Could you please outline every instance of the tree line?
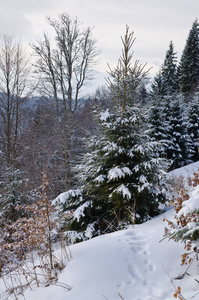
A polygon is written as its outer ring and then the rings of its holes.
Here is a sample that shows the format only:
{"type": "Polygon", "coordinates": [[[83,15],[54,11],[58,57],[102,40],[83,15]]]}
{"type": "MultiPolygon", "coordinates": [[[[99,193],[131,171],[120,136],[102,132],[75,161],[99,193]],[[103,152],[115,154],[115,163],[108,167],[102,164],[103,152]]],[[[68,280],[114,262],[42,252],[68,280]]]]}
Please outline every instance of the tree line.
{"type": "Polygon", "coordinates": [[[66,203],[58,203],[60,213],[67,210],[77,212],[71,220],[71,228],[92,236],[98,233],[109,232],[115,228],[121,228],[131,222],[143,222],[159,213],[161,209],[161,203],[165,203],[165,183],[162,174],[173,168],[198,160],[197,140],[198,136],[198,114],[199,38],[198,20],[194,21],[185,45],[179,65],[171,41],[160,71],[153,79],[150,90],[146,88],[149,72],[146,65],[141,65],[137,60],[133,63],[133,55],[131,51],[134,41],[134,35],[127,26],[122,42],[122,54],[116,67],[108,70],[109,77],[106,88],[98,89],[95,94],[85,99],[81,98],[81,88],[92,79],[92,70],[99,52],[92,34],[92,28],[82,29],[78,19],[62,13],[57,20],[47,18],[49,25],[54,31],[54,41],[45,32],[43,38],[31,44],[34,59],[31,68],[21,44],[12,37],[4,34],[0,50],[0,151],[1,164],[0,201],[1,217],[15,220],[20,212],[15,210],[15,205],[33,203],[37,196],[35,190],[41,185],[43,171],[49,177],[48,195],[52,199],[62,192],[68,191],[69,198],[66,203]],[[76,214],[81,210],[82,214],[76,214]]]}
{"type": "MultiPolygon", "coordinates": [[[[108,89],[112,105],[105,110],[98,110],[97,115],[101,130],[97,136],[90,138],[87,146],[90,151],[83,156],[83,163],[78,166],[78,177],[80,181],[78,189],[67,191],[65,198],[57,198],[55,203],[61,214],[65,211],[69,210],[75,211],[70,223],[70,229],[76,231],[78,238],[83,239],[120,229],[130,224],[143,222],[160,213],[164,207],[167,186],[164,174],[172,169],[177,168],[198,160],[198,96],[197,87],[198,79],[191,74],[189,87],[185,89],[181,80],[190,73],[183,65],[182,61],[192,59],[194,63],[197,59],[193,57],[193,51],[189,52],[185,49],[194,48],[196,57],[199,53],[199,34],[197,21],[195,21],[190,31],[183,53],[181,62],[177,68],[172,42],[170,44],[165,59],[159,73],[153,80],[150,91],[145,90],[148,72],[145,65],[141,65],[137,60],[133,63],[131,49],[134,43],[133,32],[129,32],[128,26],[122,42],[122,54],[118,61],[117,67],[113,69],[109,68],[108,89]],[[193,42],[192,35],[197,39],[193,42]]],[[[199,67],[189,61],[186,66],[199,67]]]]}

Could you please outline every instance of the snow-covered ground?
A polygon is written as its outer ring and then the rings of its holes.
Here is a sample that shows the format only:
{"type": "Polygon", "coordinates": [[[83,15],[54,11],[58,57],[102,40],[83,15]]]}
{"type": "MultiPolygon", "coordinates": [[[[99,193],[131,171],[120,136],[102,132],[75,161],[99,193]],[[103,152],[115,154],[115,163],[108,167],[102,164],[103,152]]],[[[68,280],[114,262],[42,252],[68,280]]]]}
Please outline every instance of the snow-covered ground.
{"type": "Polygon", "coordinates": [[[185,178],[189,178],[188,177],[192,178],[194,173],[197,173],[199,169],[199,162],[195,162],[197,163],[193,163],[184,167],[179,168],[174,170],[169,173],[170,175],[175,176],[181,176],[185,178]]]}
{"type": "MultiPolygon", "coordinates": [[[[197,260],[192,264],[188,271],[189,275],[185,275],[183,279],[179,280],[173,279],[185,272],[187,266],[180,266],[181,261],[180,254],[184,252],[182,243],[176,243],[172,241],[162,240],[166,223],[162,221],[164,218],[173,220],[174,212],[172,208],[165,213],[143,224],[130,227],[129,229],[105,235],[71,246],[72,259],[66,265],[59,277],[59,283],[65,283],[71,287],[69,291],[61,287],[53,285],[48,287],[33,287],[33,290],[27,289],[24,295],[27,300],[104,300],[121,300],[121,296],[124,300],[165,300],[174,299],[173,295],[175,291],[174,285],[181,287],[182,293],[186,300],[190,299],[199,300],[199,283],[195,280],[199,280],[198,267],[197,260]]],[[[174,171],[173,175],[191,176],[192,173],[198,170],[199,162],[174,171]]],[[[0,289],[3,288],[3,284],[0,280],[0,289]]],[[[19,300],[25,299],[19,296],[19,300]]],[[[10,296],[9,299],[15,299],[10,296]]]]}

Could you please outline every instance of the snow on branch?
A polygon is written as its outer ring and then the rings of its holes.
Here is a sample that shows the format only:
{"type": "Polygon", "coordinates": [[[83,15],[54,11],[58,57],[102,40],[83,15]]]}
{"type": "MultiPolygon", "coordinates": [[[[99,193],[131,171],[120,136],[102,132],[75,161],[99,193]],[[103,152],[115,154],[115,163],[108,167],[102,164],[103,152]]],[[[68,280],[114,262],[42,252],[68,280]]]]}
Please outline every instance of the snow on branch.
{"type": "Polygon", "coordinates": [[[123,195],[123,198],[127,197],[125,198],[130,199],[131,199],[131,194],[128,188],[123,184],[121,184],[118,188],[113,191],[114,193],[118,193],[123,195]]]}
{"type": "Polygon", "coordinates": [[[131,176],[132,174],[131,170],[127,167],[120,168],[116,166],[116,167],[113,168],[109,170],[108,175],[108,177],[109,181],[118,179],[119,178],[124,178],[127,174],[127,176],[131,176]]]}
{"type": "Polygon", "coordinates": [[[103,121],[107,121],[107,120],[109,117],[110,116],[109,109],[106,109],[106,111],[100,113],[100,119],[103,123],[103,121]]]}
{"type": "Polygon", "coordinates": [[[82,192],[78,189],[76,190],[72,190],[72,189],[66,192],[64,192],[60,194],[52,201],[52,205],[57,206],[55,205],[63,204],[67,203],[70,198],[73,197],[77,197],[81,196],[82,192]]]}

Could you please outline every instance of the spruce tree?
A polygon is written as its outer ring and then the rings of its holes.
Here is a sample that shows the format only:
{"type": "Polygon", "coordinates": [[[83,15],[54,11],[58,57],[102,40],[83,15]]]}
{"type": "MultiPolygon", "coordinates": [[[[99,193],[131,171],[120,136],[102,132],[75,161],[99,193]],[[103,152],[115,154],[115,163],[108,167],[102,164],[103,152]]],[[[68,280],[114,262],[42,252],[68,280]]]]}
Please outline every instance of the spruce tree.
{"type": "Polygon", "coordinates": [[[151,89],[151,95],[154,99],[158,97],[162,99],[165,95],[170,95],[177,92],[178,90],[177,66],[177,59],[176,54],[174,50],[173,42],[171,41],[169,45],[169,49],[166,52],[165,58],[163,63],[159,71],[155,76],[152,82],[151,89]]]}
{"type": "Polygon", "coordinates": [[[162,99],[165,94],[166,96],[166,88],[163,78],[162,74],[162,70],[160,70],[155,76],[153,79],[151,86],[151,97],[157,99],[155,98],[162,99]]]}
{"type": "Polygon", "coordinates": [[[161,69],[162,69],[162,78],[166,94],[172,94],[176,92],[178,88],[177,77],[177,59],[175,51],[174,53],[174,48],[172,40],[169,45],[169,49],[166,52],[164,62],[161,69]]]}
{"type": "Polygon", "coordinates": [[[188,112],[188,133],[192,141],[193,153],[192,157],[193,161],[198,161],[199,159],[198,147],[199,145],[199,105],[199,95],[197,94],[196,94],[193,100],[190,104],[188,112]]]}
{"type": "Polygon", "coordinates": [[[25,180],[22,177],[21,171],[18,169],[14,169],[10,167],[6,168],[5,169],[4,176],[1,181],[0,184],[0,213],[3,218],[8,219],[15,221],[19,216],[19,212],[15,209],[17,205],[21,205],[27,201],[23,193],[23,188],[25,184],[25,180]]]}
{"type": "Polygon", "coordinates": [[[165,99],[162,99],[162,104],[161,106],[159,102],[155,101],[152,101],[154,102],[150,104],[149,117],[149,134],[152,140],[152,141],[157,142],[156,153],[154,154],[158,157],[167,157],[167,149],[171,138],[169,134],[169,123],[167,119],[166,120],[165,115],[166,109],[165,111],[164,103],[165,99]]]}
{"type": "Polygon", "coordinates": [[[184,103],[184,99],[180,96],[173,96],[168,98],[166,106],[170,108],[169,113],[166,117],[169,123],[169,134],[171,138],[171,142],[167,149],[167,157],[173,161],[172,168],[177,168],[192,162],[193,148],[191,139],[188,133],[188,121],[185,112],[184,103]]]}
{"type": "Polygon", "coordinates": [[[187,95],[191,92],[196,90],[198,84],[199,76],[199,27],[198,20],[196,19],[193,23],[192,27],[189,33],[181,58],[178,69],[178,77],[180,90],[181,92],[186,94],[187,95]]]}
{"type": "Polygon", "coordinates": [[[107,232],[111,232],[117,228],[122,228],[131,223],[137,223],[145,221],[156,215],[160,212],[159,204],[165,200],[164,195],[160,189],[163,188],[161,171],[159,169],[159,159],[153,156],[157,142],[152,140],[148,134],[148,129],[146,125],[145,108],[131,101],[134,92],[138,88],[146,74],[143,70],[143,66],[138,65],[138,62],[131,67],[131,60],[132,56],[129,52],[133,43],[133,33],[129,33],[127,27],[125,36],[122,40],[123,44],[123,51],[117,68],[110,71],[111,79],[108,81],[110,90],[113,94],[116,100],[113,112],[105,111],[98,114],[101,127],[101,135],[97,137],[92,138],[90,142],[90,152],[84,156],[82,166],[78,166],[80,171],[79,176],[82,181],[81,193],[76,193],[77,197],[71,190],[71,196],[65,204],[65,209],[75,211],[71,220],[70,229],[84,232],[85,236],[90,237],[107,232]]]}

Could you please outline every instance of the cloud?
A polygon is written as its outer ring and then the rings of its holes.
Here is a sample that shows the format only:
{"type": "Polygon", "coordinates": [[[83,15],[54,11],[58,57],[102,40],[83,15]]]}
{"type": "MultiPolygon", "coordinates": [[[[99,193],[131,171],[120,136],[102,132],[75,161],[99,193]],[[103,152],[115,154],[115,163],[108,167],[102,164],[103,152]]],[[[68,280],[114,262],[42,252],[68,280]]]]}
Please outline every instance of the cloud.
{"type": "Polygon", "coordinates": [[[63,12],[68,13],[72,16],[76,16],[83,22],[84,26],[94,26],[93,33],[98,42],[98,47],[102,50],[101,59],[101,63],[98,67],[101,72],[107,70],[107,62],[114,68],[121,53],[122,46],[120,37],[124,35],[126,25],[129,25],[130,29],[135,32],[136,41],[133,47],[134,53],[134,59],[138,59],[143,63],[148,62],[149,66],[154,65],[154,70],[158,70],[163,60],[170,41],[172,40],[174,44],[175,50],[180,58],[188,34],[193,22],[197,16],[196,14],[199,9],[199,2],[192,0],[122,0],[71,0],[8,0],[1,1],[0,20],[0,31],[11,33],[20,37],[27,42],[34,42],[37,37],[42,37],[44,31],[51,31],[45,20],[46,14],[56,19],[59,13],[63,12]]]}

